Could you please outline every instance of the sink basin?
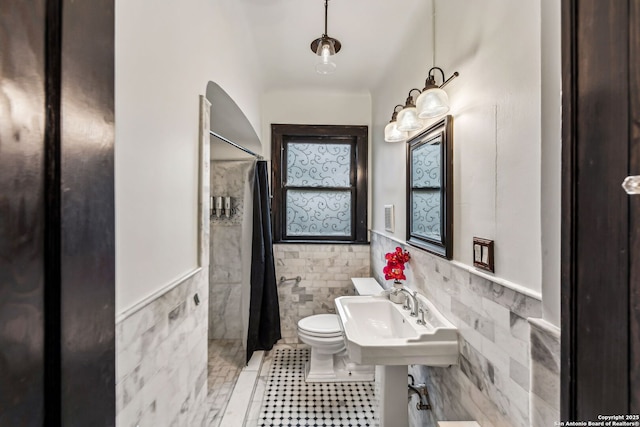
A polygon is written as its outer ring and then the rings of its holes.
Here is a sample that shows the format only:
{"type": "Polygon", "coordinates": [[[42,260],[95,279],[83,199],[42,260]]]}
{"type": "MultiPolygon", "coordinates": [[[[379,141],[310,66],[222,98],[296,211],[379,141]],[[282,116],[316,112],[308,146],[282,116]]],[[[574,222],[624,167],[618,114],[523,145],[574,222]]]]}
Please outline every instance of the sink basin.
{"type": "Polygon", "coordinates": [[[419,301],[427,310],[425,314],[426,325],[417,324],[417,317],[411,317],[409,311],[404,310],[401,304],[395,304],[385,297],[379,296],[348,296],[336,298],[335,303],[341,324],[349,357],[356,363],[372,365],[399,365],[418,364],[432,366],[448,366],[458,363],[458,329],[443,317],[429,300],[419,295],[419,301]]]}

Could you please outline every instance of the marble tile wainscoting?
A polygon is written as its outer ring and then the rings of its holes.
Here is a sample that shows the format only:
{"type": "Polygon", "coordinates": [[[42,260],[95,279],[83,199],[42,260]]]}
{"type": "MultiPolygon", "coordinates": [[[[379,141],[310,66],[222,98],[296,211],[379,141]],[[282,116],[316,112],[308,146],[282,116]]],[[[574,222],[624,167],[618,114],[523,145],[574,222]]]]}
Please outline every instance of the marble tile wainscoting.
{"type": "Polygon", "coordinates": [[[155,299],[116,324],[116,353],[117,357],[116,372],[116,422],[119,427],[170,426],[200,426],[206,414],[202,409],[206,406],[207,390],[207,316],[208,296],[207,270],[199,269],[197,273],[187,278],[168,292],[155,299]],[[197,306],[193,297],[197,292],[200,302],[197,306]]]}
{"type": "Polygon", "coordinates": [[[297,330],[297,323],[300,319],[314,314],[335,313],[334,299],[339,296],[355,294],[350,278],[355,277],[370,277],[370,245],[327,244],[274,244],[276,277],[279,282],[280,277],[293,278],[300,275],[302,279],[298,284],[294,280],[278,283],[282,336],[282,343],[298,343],[297,330]]]}
{"type": "Polygon", "coordinates": [[[541,319],[529,319],[531,335],[531,427],[542,427],[551,426],[560,419],[560,329],[541,319]]]}
{"type": "Polygon", "coordinates": [[[384,280],[382,272],[385,262],[384,255],[400,245],[410,251],[412,258],[406,272],[408,285],[427,296],[446,317],[460,329],[460,354],[459,365],[446,368],[432,368],[413,364],[409,369],[416,383],[426,383],[433,409],[429,411],[418,411],[415,406],[417,397],[413,396],[410,406],[410,425],[436,427],[438,421],[476,420],[484,427],[529,427],[531,418],[530,395],[535,378],[531,382],[532,365],[530,351],[531,343],[537,343],[532,337],[527,319],[541,317],[541,301],[490,280],[467,269],[414,247],[404,245],[382,234],[372,231],[371,242],[371,264],[373,276],[387,288],[391,285],[384,280]]]}

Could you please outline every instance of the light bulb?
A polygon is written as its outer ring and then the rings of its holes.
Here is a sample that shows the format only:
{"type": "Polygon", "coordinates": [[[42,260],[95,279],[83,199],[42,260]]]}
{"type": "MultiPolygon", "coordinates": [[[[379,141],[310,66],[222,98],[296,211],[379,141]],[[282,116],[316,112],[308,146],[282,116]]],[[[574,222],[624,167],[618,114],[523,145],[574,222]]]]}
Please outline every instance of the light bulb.
{"type": "Polygon", "coordinates": [[[330,60],[331,52],[331,46],[328,44],[323,44],[321,49],[321,62],[317,63],[315,68],[317,73],[322,74],[329,74],[335,71],[337,65],[330,60]]]}
{"type": "Polygon", "coordinates": [[[321,55],[323,64],[327,64],[330,62],[330,58],[331,54],[329,45],[328,44],[324,44],[322,48],[322,52],[321,55]]]}

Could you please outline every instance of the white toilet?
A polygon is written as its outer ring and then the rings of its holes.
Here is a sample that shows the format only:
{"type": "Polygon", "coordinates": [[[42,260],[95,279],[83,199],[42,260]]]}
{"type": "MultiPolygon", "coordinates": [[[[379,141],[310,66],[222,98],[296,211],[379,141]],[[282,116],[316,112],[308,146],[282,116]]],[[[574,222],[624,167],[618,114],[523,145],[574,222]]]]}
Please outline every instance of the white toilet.
{"type": "Polygon", "coordinates": [[[301,341],[311,346],[311,354],[305,368],[305,381],[310,382],[335,382],[358,381],[373,381],[375,368],[371,366],[359,365],[352,362],[348,358],[338,315],[334,314],[318,314],[301,319],[298,323],[298,335],[301,341]]]}
{"type": "MultiPolygon", "coordinates": [[[[311,354],[305,370],[305,381],[310,382],[337,382],[360,381],[374,381],[375,366],[369,365],[359,365],[351,361],[348,357],[340,324],[339,316],[335,314],[317,314],[301,319],[298,323],[298,335],[300,340],[311,347],[311,354]]],[[[360,295],[377,294],[383,288],[372,278],[366,279],[352,279],[356,293],[360,295]]]]}

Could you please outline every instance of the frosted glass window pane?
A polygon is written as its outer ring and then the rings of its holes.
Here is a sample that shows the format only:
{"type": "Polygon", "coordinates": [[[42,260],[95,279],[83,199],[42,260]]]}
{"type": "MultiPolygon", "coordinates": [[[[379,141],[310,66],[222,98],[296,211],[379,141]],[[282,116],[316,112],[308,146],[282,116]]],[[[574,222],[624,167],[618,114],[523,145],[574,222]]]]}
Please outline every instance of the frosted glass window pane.
{"type": "Polygon", "coordinates": [[[413,207],[412,212],[411,233],[427,238],[441,241],[441,220],[440,216],[441,206],[441,194],[439,190],[414,190],[412,194],[412,203],[413,207]]]}
{"type": "Polygon", "coordinates": [[[347,144],[288,143],[287,148],[287,186],[322,187],[350,187],[351,156],[351,145],[347,144]]]}
{"type": "Polygon", "coordinates": [[[286,234],[290,236],[351,236],[351,193],[347,191],[297,190],[288,190],[286,198],[286,234]]]}
{"type": "Polygon", "coordinates": [[[412,168],[412,187],[440,187],[441,183],[441,146],[439,142],[436,144],[424,144],[413,151],[412,157],[413,161],[412,168]]]}

